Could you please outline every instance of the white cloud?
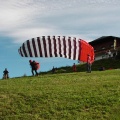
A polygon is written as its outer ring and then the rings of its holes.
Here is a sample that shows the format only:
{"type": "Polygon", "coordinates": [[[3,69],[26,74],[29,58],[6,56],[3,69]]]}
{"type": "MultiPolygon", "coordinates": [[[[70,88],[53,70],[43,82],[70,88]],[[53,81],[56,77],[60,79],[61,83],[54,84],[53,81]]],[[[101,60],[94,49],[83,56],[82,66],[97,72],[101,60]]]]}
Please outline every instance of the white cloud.
{"type": "Polygon", "coordinates": [[[52,31],[51,32],[53,31],[51,29],[37,28],[31,28],[27,29],[23,28],[25,29],[21,29],[13,32],[9,34],[9,36],[13,36],[14,38],[14,43],[21,43],[27,40],[32,38],[41,36],[46,35],[44,36],[48,35],[48,31],[52,31]]]}
{"type": "Polygon", "coordinates": [[[120,19],[119,14],[120,10],[119,5],[120,5],[120,1],[118,0],[83,0],[50,0],[25,0],[21,1],[11,0],[7,0],[5,1],[1,1],[0,8],[1,13],[0,18],[0,33],[6,36],[13,38],[13,42],[15,43],[19,43],[24,42],[24,41],[33,37],[41,36],[46,35],[56,35],[77,36],[81,36],[79,37],[89,41],[94,39],[103,35],[108,35],[110,34],[118,36],[119,35],[120,27],[119,23],[120,19]]]}

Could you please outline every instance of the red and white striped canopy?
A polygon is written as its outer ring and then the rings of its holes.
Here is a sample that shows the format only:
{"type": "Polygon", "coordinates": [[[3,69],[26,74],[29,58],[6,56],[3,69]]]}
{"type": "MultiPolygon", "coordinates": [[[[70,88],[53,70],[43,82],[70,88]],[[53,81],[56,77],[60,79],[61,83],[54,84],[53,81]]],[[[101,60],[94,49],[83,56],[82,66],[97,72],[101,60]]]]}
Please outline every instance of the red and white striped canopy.
{"type": "MultiPolygon", "coordinates": [[[[28,40],[22,44],[22,45],[19,49],[19,54],[23,57],[62,57],[75,60],[80,60],[81,56],[82,55],[85,53],[85,55],[87,56],[86,54],[88,54],[92,55],[94,51],[93,47],[86,42],[80,39],[76,39],[75,37],[56,36],[58,37],[54,36],[50,37],[51,36],[44,36],[40,37],[33,38],[30,40],[28,40]],[[81,46],[86,46],[85,49],[81,46]],[[85,50],[86,48],[88,50],[85,50]],[[86,53],[85,52],[83,51],[86,51],[86,53]]],[[[87,60],[83,60],[81,61],[85,61],[87,60]]],[[[83,59],[83,55],[82,57],[83,59]]]]}

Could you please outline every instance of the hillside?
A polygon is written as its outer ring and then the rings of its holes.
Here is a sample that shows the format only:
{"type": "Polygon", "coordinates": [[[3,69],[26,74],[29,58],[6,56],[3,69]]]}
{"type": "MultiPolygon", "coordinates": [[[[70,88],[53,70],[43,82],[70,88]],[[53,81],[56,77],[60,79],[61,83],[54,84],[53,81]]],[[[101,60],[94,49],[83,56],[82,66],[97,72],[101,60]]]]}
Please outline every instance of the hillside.
{"type": "MultiPolygon", "coordinates": [[[[111,58],[109,59],[103,59],[96,61],[92,64],[92,71],[99,71],[100,66],[101,67],[104,67],[106,69],[104,70],[115,69],[119,69],[120,67],[120,60],[119,59],[115,59],[111,58]]],[[[69,73],[73,72],[73,71],[71,66],[67,66],[65,67],[57,68],[56,73],[69,73]]],[[[77,65],[77,72],[85,72],[86,70],[86,63],[81,63],[77,65]]],[[[49,74],[50,73],[51,75],[52,71],[51,70],[47,72],[43,72],[39,74],[49,74]]]]}
{"type": "Polygon", "coordinates": [[[120,78],[119,76],[120,70],[115,70],[97,71],[93,71],[91,74],[84,72],[69,73],[55,74],[42,75],[34,77],[24,77],[5,80],[0,80],[0,120],[119,120],[120,116],[120,78]]]}
{"type": "MultiPolygon", "coordinates": [[[[92,70],[94,71],[98,71],[100,67],[104,67],[106,69],[104,70],[113,69],[119,69],[120,67],[120,60],[112,59],[113,58],[109,59],[102,59],[94,62],[92,66],[92,70]]],[[[78,71],[82,71],[86,70],[86,64],[82,64],[84,65],[79,65],[78,67],[78,71]]]]}

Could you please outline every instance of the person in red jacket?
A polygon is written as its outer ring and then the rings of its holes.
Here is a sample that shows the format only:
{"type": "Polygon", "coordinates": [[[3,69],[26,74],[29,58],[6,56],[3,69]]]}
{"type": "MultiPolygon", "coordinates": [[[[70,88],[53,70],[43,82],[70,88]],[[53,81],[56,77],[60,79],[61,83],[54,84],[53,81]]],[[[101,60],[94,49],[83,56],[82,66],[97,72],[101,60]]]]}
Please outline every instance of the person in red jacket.
{"type": "Polygon", "coordinates": [[[31,68],[32,75],[34,76],[34,71],[37,76],[38,76],[37,68],[37,64],[39,64],[34,61],[29,60],[29,61],[31,68]]]}
{"type": "Polygon", "coordinates": [[[75,63],[73,65],[73,72],[76,72],[77,71],[75,63]]]}
{"type": "Polygon", "coordinates": [[[87,58],[87,72],[90,73],[91,73],[91,68],[92,60],[91,62],[91,57],[88,53],[87,58]]]}

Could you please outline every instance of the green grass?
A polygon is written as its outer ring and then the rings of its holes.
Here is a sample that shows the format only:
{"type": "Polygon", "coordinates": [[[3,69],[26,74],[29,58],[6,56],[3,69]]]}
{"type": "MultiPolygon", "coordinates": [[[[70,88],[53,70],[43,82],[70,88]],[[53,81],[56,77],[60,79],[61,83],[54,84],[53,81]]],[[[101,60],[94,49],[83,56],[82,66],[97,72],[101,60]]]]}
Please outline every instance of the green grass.
{"type": "Polygon", "coordinates": [[[6,80],[0,80],[0,120],[119,120],[120,118],[120,70],[108,70],[106,71],[94,71],[91,73],[82,72],[70,73],[53,74],[45,75],[41,75],[37,77],[30,77],[14,78],[6,80]]]}
{"type": "MultiPolygon", "coordinates": [[[[103,67],[107,70],[112,69],[118,69],[119,68],[120,70],[120,60],[118,59],[109,58],[107,59],[103,59],[95,61],[92,65],[92,71],[99,71],[99,68],[102,67],[103,67]]],[[[64,66],[66,67],[57,68],[56,74],[57,73],[69,73],[73,72],[73,70],[71,66],[64,66]]],[[[77,72],[82,72],[86,71],[86,65],[87,67],[86,63],[81,63],[77,65],[76,64],[77,70],[77,72]]],[[[53,72],[51,70],[46,72],[42,72],[39,74],[50,74],[53,72]]]]}

